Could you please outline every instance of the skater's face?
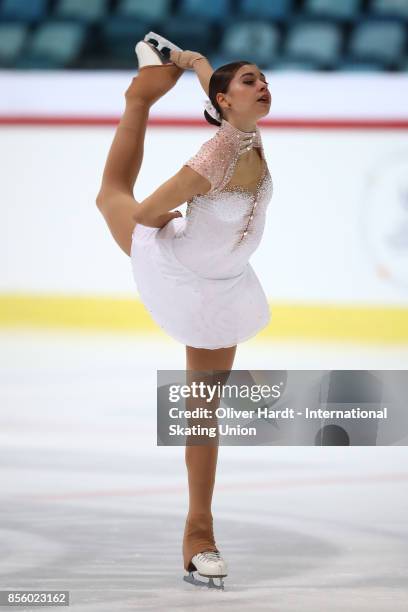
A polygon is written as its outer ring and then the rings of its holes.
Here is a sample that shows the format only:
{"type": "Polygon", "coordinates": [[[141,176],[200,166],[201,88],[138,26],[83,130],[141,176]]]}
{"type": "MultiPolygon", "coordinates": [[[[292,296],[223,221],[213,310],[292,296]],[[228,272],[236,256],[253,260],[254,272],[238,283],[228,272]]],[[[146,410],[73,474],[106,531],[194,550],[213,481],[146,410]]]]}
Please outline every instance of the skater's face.
{"type": "Polygon", "coordinates": [[[251,120],[256,120],[268,114],[271,106],[271,96],[265,76],[256,65],[252,64],[242,66],[238,69],[230,83],[226,93],[217,93],[216,98],[225,118],[234,116],[251,120]]]}

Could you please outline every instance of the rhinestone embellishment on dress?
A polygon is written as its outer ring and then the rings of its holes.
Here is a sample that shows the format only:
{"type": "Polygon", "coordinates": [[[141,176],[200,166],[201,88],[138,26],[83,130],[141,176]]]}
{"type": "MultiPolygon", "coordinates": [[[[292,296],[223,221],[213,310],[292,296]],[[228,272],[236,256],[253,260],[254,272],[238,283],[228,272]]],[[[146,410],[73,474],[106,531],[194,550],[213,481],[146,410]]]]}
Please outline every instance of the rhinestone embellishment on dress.
{"type": "Polygon", "coordinates": [[[248,136],[244,136],[240,133],[237,137],[239,140],[239,147],[238,154],[239,156],[250,150],[254,147],[255,142],[255,138],[257,134],[256,132],[250,132],[252,133],[248,133],[248,136]]]}
{"type": "Polygon", "coordinates": [[[207,193],[195,196],[187,202],[186,214],[188,226],[187,232],[190,236],[197,232],[205,231],[204,227],[212,228],[211,234],[214,241],[220,227],[220,239],[224,240],[225,247],[228,243],[230,253],[241,244],[248,244],[248,250],[252,249],[262,233],[265,220],[265,210],[272,195],[273,185],[265,157],[262,141],[258,127],[255,132],[243,132],[224,120],[215,136],[203,144],[199,152],[186,163],[207,178],[212,186],[207,193]],[[251,183],[251,189],[240,185],[230,185],[236,164],[240,156],[253,148],[257,148],[263,161],[263,171],[256,184],[251,183]]]}
{"type": "Polygon", "coordinates": [[[255,210],[259,202],[268,201],[268,193],[269,187],[273,189],[272,179],[271,178],[267,166],[265,165],[263,173],[257,184],[257,188],[255,194],[242,188],[239,191],[252,199],[252,203],[247,222],[242,232],[238,241],[235,246],[239,246],[244,239],[252,230],[252,224],[255,217],[255,210]]]}

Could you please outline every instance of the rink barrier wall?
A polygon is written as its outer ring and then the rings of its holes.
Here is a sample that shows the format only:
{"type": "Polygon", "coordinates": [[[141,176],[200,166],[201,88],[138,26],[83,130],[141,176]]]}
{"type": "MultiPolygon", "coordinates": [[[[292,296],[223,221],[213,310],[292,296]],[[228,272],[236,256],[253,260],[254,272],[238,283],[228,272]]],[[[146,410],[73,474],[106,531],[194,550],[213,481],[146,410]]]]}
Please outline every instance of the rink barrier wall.
{"type": "MultiPolygon", "coordinates": [[[[404,118],[398,119],[377,118],[373,119],[344,119],[340,118],[324,119],[304,118],[284,118],[273,120],[263,120],[258,122],[259,128],[266,127],[280,129],[309,129],[318,130],[337,129],[342,130],[346,129],[361,130],[408,130],[408,120],[404,118]]],[[[112,126],[118,126],[121,116],[54,116],[0,116],[0,126],[65,126],[69,127],[112,126]]],[[[147,121],[150,127],[196,127],[208,128],[208,123],[201,118],[152,117],[151,117],[147,121]]]]}
{"type": "MultiPolygon", "coordinates": [[[[408,308],[390,306],[315,304],[297,304],[269,301],[272,314],[271,323],[254,338],[258,340],[289,339],[394,344],[406,344],[408,340],[408,308]]],[[[137,333],[145,333],[168,336],[151,317],[141,301],[136,299],[87,296],[66,296],[44,295],[38,296],[19,294],[1,294],[0,299],[0,327],[15,328],[56,328],[137,333]]]]}
{"type": "MultiPolygon", "coordinates": [[[[87,208],[87,199],[96,189],[111,135],[98,137],[92,150],[85,148],[86,182],[82,175],[81,160],[70,154],[71,138],[57,149],[48,129],[35,143],[35,159],[31,158],[35,126],[61,127],[61,137],[70,137],[69,127],[116,126],[124,107],[124,94],[135,71],[20,71],[0,70],[0,124],[9,146],[14,125],[18,134],[27,134],[27,142],[17,139],[17,148],[3,147],[9,191],[3,194],[3,202],[10,202],[2,236],[3,260],[6,264],[0,290],[0,327],[68,328],[164,334],[138,298],[126,297],[130,284],[128,269],[106,237],[106,229],[87,208]],[[51,187],[42,177],[41,160],[46,160],[49,143],[54,158],[59,158],[82,179],[79,198],[73,198],[69,182],[63,174],[55,176],[55,162],[48,171],[51,187]],[[97,262],[82,266],[85,238],[93,234],[97,262]],[[18,183],[14,183],[15,171],[21,172],[21,159],[30,161],[18,183]],[[53,188],[61,181],[69,195],[53,188]],[[40,196],[42,204],[39,216],[35,204],[40,196]],[[34,160],[35,171],[29,172],[34,160]]],[[[269,254],[267,241],[263,243],[263,258],[257,258],[255,267],[267,293],[272,312],[272,321],[255,339],[289,338],[391,343],[408,343],[408,312],[406,275],[398,260],[376,262],[376,254],[366,250],[355,213],[360,205],[359,197],[347,200],[350,193],[362,193],[365,182],[384,159],[392,171],[400,153],[406,160],[408,119],[408,78],[405,74],[283,73],[268,72],[267,76],[272,94],[271,116],[259,125],[275,129],[276,146],[270,146],[271,168],[276,167],[276,194],[272,213],[282,215],[294,196],[287,175],[292,147],[300,143],[292,138],[284,148],[285,129],[304,138],[310,155],[313,131],[340,130],[359,131],[366,146],[357,151],[360,160],[351,159],[350,189],[331,191],[322,186],[313,211],[323,213],[321,229],[313,235],[323,239],[328,220],[324,206],[327,193],[331,211],[342,213],[336,225],[337,235],[353,248],[340,267],[336,252],[339,242],[324,242],[325,258],[319,261],[316,244],[310,246],[300,234],[295,235],[297,251],[303,251],[304,270],[317,270],[316,265],[322,265],[321,273],[315,279],[309,274],[296,285],[296,252],[287,254],[283,274],[269,254]]],[[[204,95],[194,75],[186,72],[175,87],[151,109],[148,126],[209,128],[202,115],[204,95]]],[[[336,183],[328,159],[341,169],[347,157],[346,146],[333,148],[327,139],[322,141],[322,172],[332,184],[336,183]]],[[[314,202],[310,183],[306,183],[300,157],[294,156],[300,172],[297,182],[310,190],[304,192],[304,200],[314,202]]],[[[141,182],[141,192],[151,193],[151,180],[148,164],[141,182]]],[[[276,234],[273,254],[283,252],[286,243],[276,234]]],[[[297,208],[290,208],[292,216],[303,214],[300,202],[297,208]]],[[[385,212],[376,221],[375,229],[388,218],[385,212]]]]}

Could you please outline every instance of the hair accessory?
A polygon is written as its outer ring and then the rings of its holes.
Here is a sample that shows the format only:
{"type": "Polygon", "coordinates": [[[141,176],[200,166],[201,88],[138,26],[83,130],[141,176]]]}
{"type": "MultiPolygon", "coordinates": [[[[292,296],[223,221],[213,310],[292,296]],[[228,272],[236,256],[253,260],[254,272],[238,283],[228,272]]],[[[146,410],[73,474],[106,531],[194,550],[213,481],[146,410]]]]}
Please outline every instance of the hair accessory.
{"type": "Polygon", "coordinates": [[[221,115],[220,114],[213,105],[210,100],[206,100],[208,101],[205,101],[205,109],[210,116],[217,121],[221,123],[222,119],[221,115]]]}

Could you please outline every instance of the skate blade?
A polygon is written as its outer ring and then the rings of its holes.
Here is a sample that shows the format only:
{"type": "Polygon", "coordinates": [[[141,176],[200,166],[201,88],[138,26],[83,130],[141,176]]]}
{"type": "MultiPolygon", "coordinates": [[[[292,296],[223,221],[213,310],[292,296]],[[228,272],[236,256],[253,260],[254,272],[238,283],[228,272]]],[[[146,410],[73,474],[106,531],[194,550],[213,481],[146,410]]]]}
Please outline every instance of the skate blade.
{"type": "Polygon", "coordinates": [[[183,580],[189,583],[195,585],[193,586],[206,587],[212,589],[220,590],[224,590],[224,583],[222,577],[215,577],[220,579],[220,584],[218,585],[214,583],[214,577],[208,577],[208,582],[203,581],[198,579],[194,577],[193,572],[189,572],[189,575],[184,575],[183,580]]]}
{"type": "Polygon", "coordinates": [[[182,51],[182,49],[167,39],[166,39],[162,36],[152,31],[151,31],[144,37],[144,41],[149,42],[150,38],[156,41],[160,46],[169,48],[170,50],[181,51],[182,51]]]}

